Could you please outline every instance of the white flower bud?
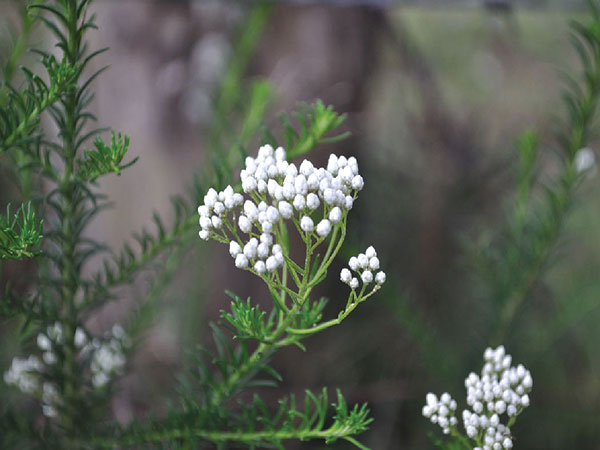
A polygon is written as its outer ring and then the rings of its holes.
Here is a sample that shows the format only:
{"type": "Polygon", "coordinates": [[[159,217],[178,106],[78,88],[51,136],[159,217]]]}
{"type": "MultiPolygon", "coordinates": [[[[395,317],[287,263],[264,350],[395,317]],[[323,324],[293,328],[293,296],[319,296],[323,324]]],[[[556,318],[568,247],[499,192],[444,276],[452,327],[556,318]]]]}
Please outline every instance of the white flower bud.
{"type": "Polygon", "coordinates": [[[264,261],[260,260],[259,260],[255,263],[254,268],[254,270],[260,275],[264,274],[266,271],[266,266],[264,261]]]}
{"type": "Polygon", "coordinates": [[[354,200],[353,197],[348,195],[348,196],[345,197],[345,202],[344,207],[346,210],[350,210],[352,209],[354,200]]]}
{"type": "Polygon", "coordinates": [[[235,260],[235,264],[237,268],[244,269],[248,267],[248,262],[249,264],[248,258],[243,254],[238,254],[235,260]]]}
{"type": "Polygon", "coordinates": [[[317,195],[313,193],[309,193],[306,198],[306,206],[311,210],[315,210],[319,207],[320,203],[319,199],[317,195]]]}
{"type": "Polygon", "coordinates": [[[264,194],[267,190],[267,185],[266,181],[262,180],[258,180],[257,185],[257,191],[262,194],[263,192],[264,194]]]}
{"type": "Polygon", "coordinates": [[[349,266],[353,271],[357,271],[359,268],[359,263],[358,258],[357,258],[353,256],[353,257],[350,258],[349,262],[349,266]]]}
{"type": "Polygon", "coordinates": [[[360,267],[364,269],[368,267],[369,262],[369,258],[364,254],[362,253],[358,255],[358,263],[360,267]]]}
{"type": "Polygon", "coordinates": [[[340,273],[340,280],[344,283],[348,284],[351,281],[352,277],[350,270],[346,269],[348,268],[343,268],[340,273]]]}
{"type": "Polygon", "coordinates": [[[375,270],[379,269],[380,265],[379,259],[375,256],[369,259],[369,267],[371,270],[375,270]]]}
{"type": "Polygon", "coordinates": [[[328,188],[324,190],[323,195],[323,199],[327,205],[332,205],[335,203],[336,199],[336,193],[333,189],[329,188],[328,188]]]}
{"type": "Polygon", "coordinates": [[[266,261],[266,267],[267,271],[272,272],[276,270],[278,266],[278,264],[277,260],[274,256],[270,256],[266,261]]]}
{"type": "Polygon", "coordinates": [[[316,228],[316,231],[319,236],[324,237],[325,237],[330,233],[331,229],[331,224],[328,219],[324,219],[319,222],[319,223],[316,228]]]}
{"type": "Polygon", "coordinates": [[[216,216],[212,216],[211,220],[213,228],[219,229],[222,225],[222,220],[220,217],[216,216]]]}
{"type": "Polygon", "coordinates": [[[364,181],[361,175],[355,175],[351,182],[352,188],[359,191],[364,187],[364,181]]]}
{"type": "Polygon", "coordinates": [[[274,224],[275,223],[279,220],[279,213],[278,209],[272,206],[269,206],[266,212],[267,218],[270,222],[274,224]]]}
{"type": "Polygon", "coordinates": [[[250,233],[250,232],[252,228],[252,224],[250,220],[245,216],[244,215],[240,215],[238,221],[238,225],[241,231],[247,234],[250,233]]]}
{"type": "Polygon", "coordinates": [[[278,206],[279,212],[284,219],[289,219],[292,217],[293,213],[293,209],[291,204],[285,201],[281,201],[278,206]]]}
{"type": "Polygon", "coordinates": [[[385,272],[381,271],[377,273],[375,277],[375,282],[379,285],[381,285],[385,283],[386,281],[386,276],[385,272]]]}
{"type": "Polygon", "coordinates": [[[212,228],[212,222],[210,218],[206,216],[201,216],[199,220],[199,224],[203,230],[208,230],[212,228]]]}
{"type": "Polygon", "coordinates": [[[225,211],[225,207],[223,203],[221,202],[216,202],[213,208],[215,214],[220,215],[224,213],[225,211]]]}
{"type": "Polygon", "coordinates": [[[239,243],[235,241],[231,241],[229,247],[229,251],[230,255],[234,258],[243,251],[239,243]]]}
{"type": "Polygon", "coordinates": [[[204,229],[200,231],[199,232],[199,237],[203,240],[208,240],[209,238],[209,231],[204,229]]]}
{"type": "Polygon", "coordinates": [[[52,343],[48,337],[44,334],[40,333],[37,337],[37,345],[40,350],[47,351],[51,349],[52,347],[52,343]]]}
{"type": "Polygon", "coordinates": [[[349,285],[351,289],[357,289],[359,286],[359,282],[357,278],[355,277],[353,277],[350,282],[349,285]]]}
{"type": "Polygon", "coordinates": [[[42,356],[43,361],[48,365],[52,365],[56,363],[57,359],[56,354],[51,351],[46,351],[48,352],[44,352],[42,356]]]}
{"type": "Polygon", "coordinates": [[[294,208],[299,211],[304,209],[306,205],[306,198],[302,195],[299,194],[294,197],[293,204],[294,208]]]}
{"type": "Polygon", "coordinates": [[[200,205],[198,208],[198,212],[199,216],[209,216],[210,214],[209,208],[205,205],[200,205]]]}
{"type": "Polygon", "coordinates": [[[87,337],[85,333],[82,328],[78,327],[77,326],[74,338],[74,342],[77,348],[81,348],[85,345],[87,341],[87,337]]]}
{"type": "Polygon", "coordinates": [[[330,211],[329,216],[329,220],[330,220],[332,224],[338,224],[342,219],[342,212],[340,208],[336,206],[330,211]]]}
{"type": "Polygon", "coordinates": [[[263,259],[264,259],[268,256],[269,252],[269,248],[268,244],[262,242],[258,245],[257,250],[257,254],[258,258],[263,259]]]}
{"type": "Polygon", "coordinates": [[[303,231],[308,232],[312,232],[314,228],[314,223],[312,219],[308,216],[303,216],[300,222],[300,226],[303,231]]]}
{"type": "Polygon", "coordinates": [[[301,164],[299,170],[300,174],[304,175],[306,177],[310,176],[314,171],[315,170],[313,165],[310,161],[306,160],[303,160],[301,164]]]}

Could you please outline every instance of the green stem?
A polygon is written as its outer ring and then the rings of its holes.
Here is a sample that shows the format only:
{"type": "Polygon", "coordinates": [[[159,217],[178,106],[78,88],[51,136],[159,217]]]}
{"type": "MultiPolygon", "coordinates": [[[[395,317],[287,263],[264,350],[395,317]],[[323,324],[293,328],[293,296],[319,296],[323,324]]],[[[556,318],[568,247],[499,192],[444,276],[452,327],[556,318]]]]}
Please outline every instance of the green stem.
{"type": "Polygon", "coordinates": [[[258,443],[267,441],[276,442],[292,439],[296,440],[321,439],[328,440],[345,439],[363,450],[368,448],[351,437],[352,429],[348,427],[342,428],[331,428],[323,430],[306,429],[298,430],[284,430],[276,431],[272,430],[249,432],[210,431],[190,428],[158,431],[145,434],[139,437],[135,436],[111,439],[99,439],[93,442],[94,447],[105,448],[110,448],[139,445],[140,441],[147,443],[168,440],[196,438],[215,443],[231,442],[258,443]]]}
{"type": "Polygon", "coordinates": [[[472,450],[473,448],[472,446],[466,437],[461,434],[455,427],[451,427],[450,430],[452,436],[458,439],[463,447],[467,450],[472,450]]]}

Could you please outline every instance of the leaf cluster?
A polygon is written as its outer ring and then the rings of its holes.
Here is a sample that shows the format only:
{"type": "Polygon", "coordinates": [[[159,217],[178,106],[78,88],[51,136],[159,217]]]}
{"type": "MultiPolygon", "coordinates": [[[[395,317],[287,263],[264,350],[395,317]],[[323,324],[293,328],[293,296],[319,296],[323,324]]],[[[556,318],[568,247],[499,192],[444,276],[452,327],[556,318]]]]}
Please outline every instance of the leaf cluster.
{"type": "Polygon", "coordinates": [[[5,215],[0,215],[0,259],[20,259],[24,257],[32,257],[40,253],[35,247],[39,245],[42,238],[43,220],[37,218],[35,212],[30,202],[20,206],[15,214],[11,218],[10,205],[7,206],[5,215]]]}
{"type": "Polygon", "coordinates": [[[22,71],[25,79],[23,88],[17,89],[6,83],[0,84],[0,89],[5,89],[7,93],[0,111],[0,152],[5,151],[14,146],[21,145],[31,141],[37,137],[35,131],[41,114],[53,105],[68,91],[73,87],[72,83],[76,76],[76,68],[65,61],[58,62],[54,56],[46,54],[42,57],[41,63],[45,67],[49,80],[48,84],[40,77],[27,68],[23,67],[22,71]]]}
{"type": "Polygon", "coordinates": [[[124,138],[119,132],[117,136],[113,131],[110,146],[106,145],[99,136],[94,142],[95,149],[85,150],[83,158],[79,159],[78,164],[80,176],[90,181],[94,181],[99,177],[106,174],[114,173],[120,177],[121,171],[133,165],[139,159],[137,157],[127,163],[122,164],[123,159],[128,151],[130,140],[129,136],[125,135],[124,138]]]}
{"type": "MultiPolygon", "coordinates": [[[[302,103],[299,104],[296,112],[292,114],[292,117],[285,113],[279,114],[279,120],[283,128],[281,135],[281,139],[284,144],[290,159],[293,159],[308,152],[317,145],[321,144],[334,143],[345,139],[351,134],[348,132],[343,132],[332,136],[328,136],[332,131],[342,125],[346,118],[345,114],[338,114],[331,105],[327,106],[319,99],[314,104],[310,105],[302,103]],[[293,124],[293,119],[295,119],[299,125],[299,131],[293,124]]],[[[273,133],[264,127],[263,131],[265,142],[277,147],[278,140],[273,133]]]]}

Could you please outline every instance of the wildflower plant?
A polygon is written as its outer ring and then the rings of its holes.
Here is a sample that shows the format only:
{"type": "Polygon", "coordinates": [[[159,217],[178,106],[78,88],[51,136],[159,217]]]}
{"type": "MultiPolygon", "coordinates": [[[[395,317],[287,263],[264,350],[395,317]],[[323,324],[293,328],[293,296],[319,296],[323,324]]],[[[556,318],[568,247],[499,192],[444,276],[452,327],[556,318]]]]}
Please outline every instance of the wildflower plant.
{"type": "MultiPolygon", "coordinates": [[[[297,166],[291,159],[310,152],[315,146],[341,140],[346,134],[332,134],[345,118],[321,102],[301,106],[293,117],[280,115],[287,152],[276,144],[278,133],[263,127],[264,144],[256,157],[248,157],[244,149],[260,130],[271,87],[263,81],[254,82],[245,97],[240,90],[243,65],[248,61],[271,6],[262,3],[252,7],[216,104],[216,122],[209,133],[214,173],[210,190],[200,187],[207,180],[197,179],[190,195],[173,198],[175,220],[169,226],[155,213],[156,232],[134,233],[135,245],[126,244],[116,253],[86,235],[88,223],[109,205],[98,189],[98,179],[121,174],[138,159],[128,157],[130,137],[114,131],[107,142],[88,107],[93,100],[92,83],[104,68],[88,74],[89,61],[107,49],[89,50],[84,38],[95,26],[89,0],[58,0],[45,2],[33,1],[22,9],[23,31],[28,33],[35,23],[42,23],[56,40],[57,52],[38,50],[45,73],[41,76],[24,67],[22,87],[13,87],[8,76],[1,87],[0,150],[7,155],[25,201],[14,216],[0,217],[0,257],[4,259],[36,258],[38,271],[25,295],[9,288],[0,303],[2,316],[22,318],[20,333],[24,348],[3,371],[3,382],[33,400],[34,409],[13,400],[0,406],[0,446],[10,448],[36,445],[52,448],[196,447],[211,443],[222,449],[228,445],[283,448],[282,442],[291,439],[345,440],[365,449],[355,436],[366,430],[371,420],[366,404],[349,406],[339,390],[332,405],[326,388],[316,394],[307,390],[302,401],[292,396],[281,399],[275,407],[262,401],[256,393],[247,401],[238,395],[259,386],[272,386],[282,379],[268,361],[278,349],[294,345],[304,349],[302,339],[338,324],[386,282],[373,247],[348,263],[357,276],[347,279],[347,268],[340,276],[351,289],[336,318],[322,320],[326,300],[314,296],[314,288],[323,281],[346,236],[347,216],[364,184],[356,159],[332,155],[326,168],[316,168],[307,160],[297,166]],[[105,408],[117,388],[116,380],[128,371],[128,361],[159,297],[199,228],[200,237],[226,243],[237,267],[262,278],[275,305],[270,312],[231,293],[231,311],[221,311],[222,325],[212,324],[216,350],[193,353],[194,369],[181,386],[178,401],[164,417],[119,425],[108,419],[105,408]],[[92,333],[87,324],[90,317],[142,273],[149,283],[146,299],[131,318],[103,333],[92,333]],[[100,270],[85,277],[85,269],[91,258],[107,253],[100,270]],[[47,115],[56,124],[56,135],[40,126],[41,115],[47,115]],[[232,172],[241,152],[246,159],[238,181],[232,172]],[[297,233],[304,249],[300,260],[295,253],[293,235],[297,233]],[[230,131],[239,129],[239,136],[229,143],[230,131]],[[204,199],[196,214],[191,205],[204,199]]],[[[22,49],[22,42],[3,73],[13,75],[14,61],[22,49]]]]}
{"type": "Polygon", "coordinates": [[[487,348],[483,354],[484,364],[480,374],[471,372],[465,380],[465,387],[467,391],[466,401],[470,409],[462,410],[462,423],[466,436],[459,430],[457,414],[457,402],[446,392],[439,397],[432,393],[427,394],[426,403],[422,410],[422,415],[441,427],[444,434],[451,434],[460,444],[460,448],[476,450],[507,450],[513,448],[513,437],[510,430],[519,415],[530,403],[529,394],[532,388],[533,382],[530,372],[522,365],[512,366],[512,357],[507,354],[503,345],[495,349],[487,348]]]}

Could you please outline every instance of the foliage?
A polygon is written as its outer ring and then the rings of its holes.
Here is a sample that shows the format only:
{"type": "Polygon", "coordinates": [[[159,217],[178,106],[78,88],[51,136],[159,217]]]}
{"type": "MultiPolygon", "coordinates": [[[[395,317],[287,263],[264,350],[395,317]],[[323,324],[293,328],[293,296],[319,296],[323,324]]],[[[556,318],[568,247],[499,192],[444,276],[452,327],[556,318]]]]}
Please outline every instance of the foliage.
{"type": "Polygon", "coordinates": [[[27,204],[20,207],[11,220],[10,205],[7,207],[5,216],[0,215],[0,259],[19,259],[25,257],[32,257],[37,253],[32,249],[40,244],[42,233],[43,221],[37,219],[36,215],[29,202],[27,204]]]}
{"type": "MultiPolygon", "coordinates": [[[[271,8],[267,3],[251,7],[215,104],[216,112],[209,143],[210,171],[198,177],[188,196],[173,197],[174,220],[168,224],[156,213],[153,218],[155,231],[142,230],[117,253],[86,235],[87,225],[111,203],[97,189],[98,177],[121,173],[138,159],[126,161],[130,137],[112,132],[109,144],[100,137],[103,129],[89,126],[96,119],[88,108],[93,99],[92,83],[105,67],[85,76],[89,61],[107,49],[89,50],[84,38],[95,27],[93,14],[89,13],[90,0],[57,0],[49,2],[32,1],[22,12],[28,31],[37,21],[55,36],[60,57],[38,49],[47,80],[24,67],[25,86],[18,89],[5,83],[6,94],[0,115],[0,148],[8,153],[15,163],[17,182],[25,183],[31,174],[49,186],[47,192],[33,192],[32,198],[41,195],[44,220],[38,219],[30,203],[20,208],[14,217],[0,217],[0,256],[13,259],[38,255],[37,245],[42,245],[38,276],[25,296],[8,289],[0,305],[2,315],[24,319],[21,338],[29,349],[36,345],[42,357],[15,358],[4,379],[39,402],[45,419],[39,428],[27,426],[35,420],[11,403],[0,421],[1,445],[26,446],[41,442],[55,448],[116,447],[211,442],[221,448],[231,441],[253,448],[264,446],[283,448],[282,442],[289,439],[320,439],[328,443],[341,439],[365,449],[353,436],[365,431],[371,421],[366,405],[349,407],[340,392],[331,406],[325,389],[318,395],[307,390],[302,404],[292,395],[279,401],[274,410],[255,393],[249,402],[234,398],[259,386],[272,386],[282,379],[269,364],[269,357],[281,347],[300,344],[304,337],[338,323],[370,294],[353,293],[344,312],[335,321],[321,322],[325,301],[308,298],[315,285],[322,281],[345,236],[345,220],[335,227],[331,245],[322,259],[312,257],[318,243],[306,235],[307,254],[303,268],[290,260],[288,266],[297,285],[295,291],[287,287],[285,281],[269,285],[276,307],[268,313],[232,294],[232,311],[221,313],[227,327],[212,324],[216,353],[203,349],[195,355],[196,370],[181,387],[180,406],[172,408],[168,416],[122,427],[105,422],[104,407],[111,397],[114,379],[123,373],[130,341],[148,326],[161,294],[179,266],[185,247],[197,236],[198,218],[193,207],[205,192],[204,183],[219,187],[233,180],[233,172],[262,127],[272,141],[276,133],[261,126],[273,91],[269,84],[260,80],[252,82],[247,90],[242,88],[244,74],[271,8]],[[128,323],[127,332],[115,325],[111,333],[96,337],[85,327],[86,318],[117,296],[117,289],[144,275],[149,275],[146,297],[128,323]],[[83,267],[92,258],[108,251],[101,270],[86,277],[83,267]],[[54,137],[39,126],[43,113],[53,120],[58,131],[54,137]],[[280,310],[289,294],[294,306],[280,310]],[[94,148],[85,150],[91,140],[94,148]]],[[[282,115],[284,141],[293,148],[291,157],[310,152],[316,145],[340,140],[345,134],[327,138],[342,122],[344,118],[318,100],[313,106],[298,106],[299,131],[282,115]]],[[[14,70],[6,65],[5,74],[14,70]]]]}

